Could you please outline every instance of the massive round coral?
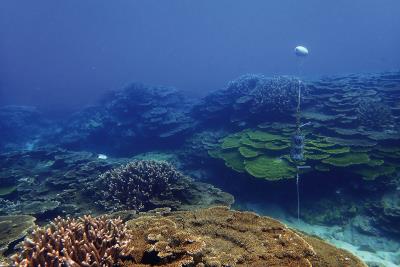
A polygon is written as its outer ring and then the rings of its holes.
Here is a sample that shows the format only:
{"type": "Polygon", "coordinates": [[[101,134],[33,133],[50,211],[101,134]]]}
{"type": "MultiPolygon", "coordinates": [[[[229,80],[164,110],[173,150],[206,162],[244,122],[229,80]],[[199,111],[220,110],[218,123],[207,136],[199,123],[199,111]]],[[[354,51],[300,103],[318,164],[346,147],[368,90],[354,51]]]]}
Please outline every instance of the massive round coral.
{"type": "Polygon", "coordinates": [[[147,207],[151,199],[155,196],[166,194],[170,191],[170,185],[180,179],[184,177],[181,173],[168,163],[163,161],[145,160],[136,160],[114,169],[106,172],[99,177],[98,186],[100,190],[101,199],[96,202],[108,210],[121,210],[126,209],[141,210],[147,207]]]}

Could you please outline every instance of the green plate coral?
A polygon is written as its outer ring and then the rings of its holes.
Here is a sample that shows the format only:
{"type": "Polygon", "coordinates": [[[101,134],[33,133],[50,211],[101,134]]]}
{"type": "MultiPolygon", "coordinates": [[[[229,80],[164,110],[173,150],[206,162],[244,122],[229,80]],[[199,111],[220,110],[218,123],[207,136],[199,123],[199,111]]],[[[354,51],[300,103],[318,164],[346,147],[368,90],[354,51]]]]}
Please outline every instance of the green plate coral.
{"type": "Polygon", "coordinates": [[[241,155],[246,158],[253,158],[259,155],[259,152],[257,150],[244,146],[240,147],[238,148],[240,149],[238,149],[241,155]]]}
{"type": "MultiPolygon", "coordinates": [[[[261,178],[268,180],[277,180],[295,177],[295,164],[290,158],[290,135],[288,131],[283,131],[284,127],[279,127],[275,124],[264,124],[262,129],[253,130],[247,129],[237,133],[229,135],[221,140],[219,146],[209,151],[210,156],[224,160],[226,166],[238,172],[244,172],[254,177],[261,178]]],[[[359,175],[368,180],[374,179],[378,177],[390,175],[400,169],[393,163],[400,155],[398,146],[394,145],[377,146],[375,141],[354,138],[346,139],[312,133],[309,131],[304,131],[306,135],[306,140],[304,150],[305,161],[298,163],[300,165],[310,165],[311,171],[328,172],[340,167],[342,171],[348,171],[349,173],[359,175]]]]}
{"type": "Polygon", "coordinates": [[[295,175],[295,168],[289,165],[284,159],[276,158],[272,158],[265,156],[261,156],[251,160],[245,160],[245,168],[248,173],[255,177],[259,178],[263,178],[269,180],[277,180],[291,178],[295,175]]]}
{"type": "Polygon", "coordinates": [[[346,154],[342,154],[333,156],[323,160],[321,161],[324,163],[339,167],[345,167],[357,164],[365,164],[369,163],[370,159],[367,153],[346,153],[346,154]]]}

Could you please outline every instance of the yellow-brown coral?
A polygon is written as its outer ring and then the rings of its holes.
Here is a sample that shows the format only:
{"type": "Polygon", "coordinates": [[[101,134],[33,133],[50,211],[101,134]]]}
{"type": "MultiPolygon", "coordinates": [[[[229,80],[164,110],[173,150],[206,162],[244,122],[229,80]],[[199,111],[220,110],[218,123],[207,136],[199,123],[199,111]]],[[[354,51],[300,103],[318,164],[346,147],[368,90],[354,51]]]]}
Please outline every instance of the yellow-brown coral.
{"type": "Polygon", "coordinates": [[[134,247],[135,254],[133,262],[125,262],[125,266],[133,267],[164,266],[201,266],[206,267],[239,266],[308,267],[312,266],[325,267],[349,266],[356,267],[367,267],[360,260],[344,250],[340,250],[318,239],[296,233],[278,221],[249,212],[232,211],[225,207],[215,207],[193,211],[187,211],[166,213],[158,215],[145,215],[127,222],[127,228],[131,231],[134,238],[129,245],[134,247]]]}
{"type": "Polygon", "coordinates": [[[135,262],[140,264],[132,264],[128,266],[149,266],[153,265],[166,266],[186,266],[190,264],[194,266],[196,259],[200,256],[205,244],[200,237],[183,230],[177,228],[176,223],[170,219],[156,216],[144,216],[128,222],[128,229],[131,231],[133,239],[128,243],[133,247],[131,256],[133,256],[135,262]]]}
{"type": "Polygon", "coordinates": [[[124,240],[129,237],[124,223],[119,219],[93,218],[89,216],[85,216],[77,219],[62,219],[59,217],[54,220],[48,228],[37,228],[32,234],[30,238],[25,239],[24,244],[24,249],[20,255],[14,257],[15,264],[19,266],[40,266],[44,267],[51,266],[68,266],[72,267],[87,266],[113,266],[126,252],[126,245],[124,240]]]}

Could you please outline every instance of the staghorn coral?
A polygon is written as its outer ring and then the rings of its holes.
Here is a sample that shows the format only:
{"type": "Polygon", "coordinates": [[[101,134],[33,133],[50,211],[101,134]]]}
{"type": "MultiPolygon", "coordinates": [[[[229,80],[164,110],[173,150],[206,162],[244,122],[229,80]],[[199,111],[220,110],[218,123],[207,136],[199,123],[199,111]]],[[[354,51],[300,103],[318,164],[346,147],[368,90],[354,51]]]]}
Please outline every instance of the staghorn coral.
{"type": "Polygon", "coordinates": [[[145,160],[135,160],[127,164],[106,172],[100,176],[97,185],[100,190],[99,195],[102,199],[96,202],[108,210],[117,210],[128,209],[141,210],[148,206],[151,199],[155,196],[163,194],[167,194],[170,190],[171,184],[185,177],[168,163],[163,161],[145,160]]]}
{"type": "Polygon", "coordinates": [[[15,264],[19,266],[40,266],[44,267],[51,266],[69,266],[73,267],[84,266],[114,266],[120,258],[129,253],[125,240],[130,238],[125,225],[120,219],[93,218],[89,216],[85,216],[77,219],[63,219],[59,217],[52,222],[48,228],[37,228],[29,238],[25,239],[23,251],[18,255],[14,255],[15,264]]]}
{"type": "Polygon", "coordinates": [[[357,116],[360,123],[365,126],[369,127],[373,129],[380,129],[384,127],[393,123],[393,120],[390,108],[386,104],[382,103],[368,99],[363,99],[359,104],[357,110],[357,116]]]}

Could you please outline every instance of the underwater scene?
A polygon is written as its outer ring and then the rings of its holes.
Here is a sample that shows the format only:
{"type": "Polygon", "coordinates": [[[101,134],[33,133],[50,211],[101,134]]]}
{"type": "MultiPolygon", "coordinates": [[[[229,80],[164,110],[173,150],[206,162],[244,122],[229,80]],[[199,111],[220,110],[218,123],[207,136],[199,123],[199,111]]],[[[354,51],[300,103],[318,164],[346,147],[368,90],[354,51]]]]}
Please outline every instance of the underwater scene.
{"type": "Polygon", "coordinates": [[[376,1],[364,0],[326,2],[314,0],[250,1],[97,1],[4,1],[0,3],[0,177],[0,266],[53,267],[106,266],[231,267],[236,266],[307,267],[400,267],[400,51],[400,3],[394,0],[376,1]]]}

